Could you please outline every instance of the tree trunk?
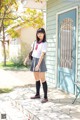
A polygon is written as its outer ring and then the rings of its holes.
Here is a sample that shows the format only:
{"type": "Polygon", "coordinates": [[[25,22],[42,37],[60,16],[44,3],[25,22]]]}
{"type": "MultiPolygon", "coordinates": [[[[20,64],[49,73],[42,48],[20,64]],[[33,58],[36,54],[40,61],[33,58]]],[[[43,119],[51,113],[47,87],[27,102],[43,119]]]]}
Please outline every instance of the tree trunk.
{"type": "Polygon", "coordinates": [[[6,54],[5,41],[5,36],[4,25],[3,26],[3,49],[4,61],[4,66],[6,66],[6,54]]]}

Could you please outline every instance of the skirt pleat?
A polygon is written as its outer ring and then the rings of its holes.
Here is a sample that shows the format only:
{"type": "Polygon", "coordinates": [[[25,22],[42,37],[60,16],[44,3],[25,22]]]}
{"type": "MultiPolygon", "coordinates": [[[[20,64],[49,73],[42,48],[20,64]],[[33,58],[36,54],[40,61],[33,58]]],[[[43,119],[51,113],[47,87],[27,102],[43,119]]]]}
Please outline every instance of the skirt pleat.
{"type": "Polygon", "coordinates": [[[46,63],[45,65],[45,60],[44,57],[41,63],[38,71],[35,71],[35,68],[38,63],[39,59],[40,58],[37,58],[33,57],[30,69],[30,71],[37,72],[46,72],[47,70],[46,63]]]}

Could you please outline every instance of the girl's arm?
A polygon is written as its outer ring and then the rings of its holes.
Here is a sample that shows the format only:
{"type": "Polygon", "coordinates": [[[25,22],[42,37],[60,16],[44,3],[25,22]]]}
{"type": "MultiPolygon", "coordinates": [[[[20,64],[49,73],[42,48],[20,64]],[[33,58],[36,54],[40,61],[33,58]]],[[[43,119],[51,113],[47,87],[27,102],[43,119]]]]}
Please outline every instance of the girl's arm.
{"type": "MultiPolygon", "coordinates": [[[[28,59],[29,55],[27,55],[24,61],[25,63],[27,59],[28,59]]],[[[33,49],[32,47],[30,51],[34,50],[33,49]]]]}
{"type": "Polygon", "coordinates": [[[40,65],[46,53],[47,49],[47,43],[45,43],[42,48],[42,52],[38,62],[38,64],[37,64],[35,69],[38,70],[39,70],[40,65]]]}
{"type": "Polygon", "coordinates": [[[40,66],[41,63],[45,55],[45,51],[44,53],[43,51],[40,57],[37,65],[40,66]]]}
{"type": "MultiPolygon", "coordinates": [[[[23,63],[25,65],[26,65],[26,61],[29,59],[29,55],[27,55],[23,63]]],[[[34,50],[33,49],[33,44],[32,42],[30,51],[34,50]]]]}
{"type": "Polygon", "coordinates": [[[38,63],[35,68],[36,71],[38,71],[43,58],[44,58],[45,53],[43,51],[39,59],[38,63]]]}
{"type": "Polygon", "coordinates": [[[47,50],[47,43],[48,42],[44,43],[43,42],[42,51],[40,58],[38,62],[38,66],[40,66],[41,63],[43,58],[44,58],[45,55],[47,50]]]}
{"type": "MultiPolygon", "coordinates": [[[[32,45],[31,43],[31,47],[30,51],[32,51],[34,46],[34,42],[36,41],[33,41],[32,45]]],[[[25,62],[27,60],[29,55],[27,55],[25,59],[25,62]]]]}

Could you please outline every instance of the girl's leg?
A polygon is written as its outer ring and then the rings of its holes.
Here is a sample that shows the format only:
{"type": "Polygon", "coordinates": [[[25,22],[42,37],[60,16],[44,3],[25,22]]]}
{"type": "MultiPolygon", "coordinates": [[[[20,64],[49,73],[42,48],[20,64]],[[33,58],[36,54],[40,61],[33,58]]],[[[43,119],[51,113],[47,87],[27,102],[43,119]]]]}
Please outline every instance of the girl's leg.
{"type": "Polygon", "coordinates": [[[36,95],[40,95],[40,81],[39,76],[39,72],[34,72],[34,76],[36,81],[36,95]]]}
{"type": "Polygon", "coordinates": [[[39,77],[42,83],[43,87],[44,95],[44,100],[43,98],[42,103],[44,103],[48,101],[47,92],[48,90],[46,89],[48,89],[46,80],[45,79],[45,72],[39,72],[39,77]]]}
{"type": "Polygon", "coordinates": [[[34,72],[34,76],[36,83],[36,95],[30,98],[33,99],[40,98],[40,81],[39,76],[39,72],[34,72]]]}

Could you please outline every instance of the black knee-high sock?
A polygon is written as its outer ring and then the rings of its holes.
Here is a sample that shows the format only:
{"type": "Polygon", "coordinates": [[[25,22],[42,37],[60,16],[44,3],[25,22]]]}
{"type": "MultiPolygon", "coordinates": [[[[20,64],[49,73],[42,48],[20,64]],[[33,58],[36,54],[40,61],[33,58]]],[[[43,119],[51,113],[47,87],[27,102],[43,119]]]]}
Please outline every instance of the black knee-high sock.
{"type": "Polygon", "coordinates": [[[40,81],[36,81],[36,95],[40,95],[40,81]]]}
{"type": "Polygon", "coordinates": [[[47,91],[48,87],[47,86],[47,82],[46,81],[42,83],[43,87],[44,94],[44,98],[47,99],[47,91]]]}

